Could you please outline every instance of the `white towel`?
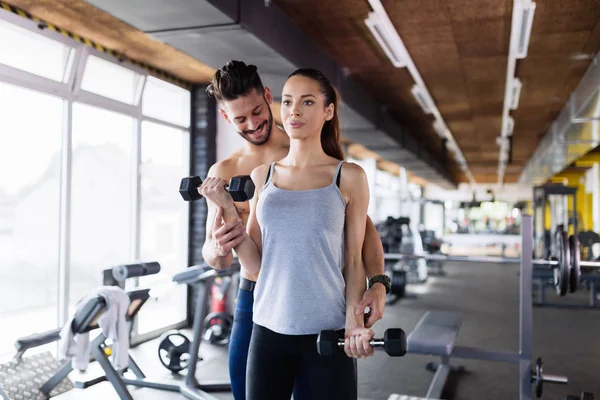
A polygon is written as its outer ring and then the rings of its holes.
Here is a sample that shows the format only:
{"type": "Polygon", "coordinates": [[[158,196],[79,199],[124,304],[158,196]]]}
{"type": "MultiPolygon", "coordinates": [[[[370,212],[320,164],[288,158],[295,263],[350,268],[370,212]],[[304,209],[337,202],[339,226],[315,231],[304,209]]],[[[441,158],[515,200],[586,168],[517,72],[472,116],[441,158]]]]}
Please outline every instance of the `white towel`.
{"type": "Polygon", "coordinates": [[[126,317],[130,302],[129,297],[125,291],[119,287],[113,286],[102,286],[81,300],[77,305],[74,315],[70,316],[60,333],[58,357],[62,360],[67,359],[72,359],[74,369],[86,370],[89,363],[91,348],[89,333],[78,334],[74,335],[71,328],[74,317],[90,300],[99,296],[103,297],[106,302],[106,309],[98,320],[98,324],[104,335],[113,342],[113,356],[112,360],[114,368],[118,370],[128,367],[129,333],[126,317]]]}

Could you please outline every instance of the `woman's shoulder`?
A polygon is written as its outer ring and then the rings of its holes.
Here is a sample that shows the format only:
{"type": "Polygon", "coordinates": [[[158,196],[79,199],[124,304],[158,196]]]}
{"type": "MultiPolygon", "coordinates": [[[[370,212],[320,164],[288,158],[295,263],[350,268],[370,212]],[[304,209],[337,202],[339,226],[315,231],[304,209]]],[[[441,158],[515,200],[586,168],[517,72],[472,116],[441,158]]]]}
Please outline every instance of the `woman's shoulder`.
{"type": "Polygon", "coordinates": [[[262,164],[252,170],[251,174],[251,178],[255,185],[259,190],[264,186],[267,175],[269,171],[270,167],[271,164],[262,164]]]}
{"type": "Polygon", "coordinates": [[[353,162],[344,161],[342,165],[343,177],[344,175],[352,177],[354,179],[360,178],[362,176],[366,176],[364,169],[359,165],[353,162]]]}
{"type": "Polygon", "coordinates": [[[261,174],[266,176],[270,168],[271,164],[261,164],[253,169],[251,175],[261,175],[261,174]]]}

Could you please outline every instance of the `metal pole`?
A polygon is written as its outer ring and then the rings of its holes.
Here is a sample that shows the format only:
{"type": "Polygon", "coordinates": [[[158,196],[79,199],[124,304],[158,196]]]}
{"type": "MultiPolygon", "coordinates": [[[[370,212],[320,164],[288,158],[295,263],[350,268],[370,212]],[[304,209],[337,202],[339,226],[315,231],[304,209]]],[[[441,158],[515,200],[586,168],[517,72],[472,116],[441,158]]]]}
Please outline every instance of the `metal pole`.
{"type": "Polygon", "coordinates": [[[521,229],[521,236],[522,240],[521,253],[520,290],[520,342],[519,353],[521,358],[520,363],[520,400],[532,400],[531,379],[532,338],[532,316],[533,312],[532,297],[532,254],[533,248],[532,237],[533,239],[532,219],[530,215],[523,215],[521,229]]]}
{"type": "Polygon", "coordinates": [[[59,217],[59,243],[58,266],[58,316],[57,326],[62,326],[66,323],[69,313],[70,286],[71,282],[70,274],[71,254],[70,250],[71,234],[71,214],[72,192],[72,144],[73,112],[73,103],[72,99],[68,99],[63,102],[63,124],[61,158],[60,197],[59,202],[60,206],[59,217]]]}
{"type": "Polygon", "coordinates": [[[186,375],[185,386],[192,388],[197,388],[199,385],[195,375],[198,361],[199,359],[199,349],[202,339],[205,315],[208,305],[208,300],[210,293],[209,289],[214,281],[214,277],[211,277],[202,282],[197,289],[197,298],[192,330],[193,338],[190,351],[191,357],[188,367],[188,371],[186,375]]]}
{"type": "MultiPolygon", "coordinates": [[[[394,253],[384,253],[384,260],[422,259],[437,261],[448,261],[468,263],[488,263],[511,264],[520,264],[522,259],[516,258],[510,258],[494,256],[451,256],[435,254],[416,254],[394,253]]],[[[558,266],[558,261],[554,260],[532,259],[531,257],[530,261],[532,265],[554,266],[558,266]]],[[[580,261],[578,266],[589,268],[600,268],[600,261],[580,261]]]]}

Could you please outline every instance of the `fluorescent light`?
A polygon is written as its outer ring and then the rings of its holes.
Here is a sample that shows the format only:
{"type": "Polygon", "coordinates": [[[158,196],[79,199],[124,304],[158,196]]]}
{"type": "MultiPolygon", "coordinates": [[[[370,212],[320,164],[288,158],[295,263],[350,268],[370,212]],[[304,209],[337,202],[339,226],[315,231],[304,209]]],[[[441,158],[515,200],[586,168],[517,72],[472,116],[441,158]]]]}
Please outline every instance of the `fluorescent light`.
{"type": "MultiPolygon", "coordinates": [[[[514,121],[509,114],[510,110],[517,109],[522,86],[520,81],[515,76],[515,72],[517,59],[522,59],[527,57],[536,4],[533,0],[513,0],[513,5],[511,25],[511,30],[506,77],[506,83],[502,117],[501,136],[506,137],[511,136],[514,129],[514,121]]],[[[500,162],[498,169],[498,179],[500,185],[504,182],[505,162],[500,162]]],[[[504,142],[501,142],[500,156],[503,161],[506,157],[506,153],[510,145],[504,142]]]]}
{"type": "Polygon", "coordinates": [[[527,55],[531,32],[536,3],[530,0],[516,0],[513,5],[514,9],[512,23],[513,25],[511,35],[517,35],[516,40],[511,42],[512,46],[511,51],[516,59],[524,59],[527,55]]]}
{"type": "Polygon", "coordinates": [[[426,90],[418,85],[414,85],[411,90],[411,92],[416,100],[419,104],[425,114],[432,114],[433,110],[432,105],[433,102],[426,90]]]}
{"type": "Polygon", "coordinates": [[[507,136],[511,136],[513,132],[514,128],[514,118],[510,116],[509,115],[506,119],[506,122],[504,127],[504,131],[502,136],[506,137],[507,136]]]}
{"type": "Polygon", "coordinates": [[[516,110],[518,107],[520,95],[521,87],[522,89],[522,84],[519,78],[515,78],[512,80],[511,91],[510,106],[509,106],[511,110],[516,110]]]}
{"type": "Polygon", "coordinates": [[[446,138],[446,131],[444,127],[444,125],[442,121],[436,119],[433,123],[433,127],[436,132],[440,138],[446,138]]]}
{"type": "Polygon", "coordinates": [[[447,144],[449,149],[454,150],[457,161],[469,179],[470,184],[474,184],[475,182],[464,156],[456,143],[452,133],[445,124],[443,119],[423,80],[408,51],[387,13],[381,1],[382,0],[368,0],[371,9],[365,22],[371,33],[375,38],[382,49],[395,67],[405,67],[413,79],[415,85],[411,91],[416,100],[426,114],[432,114],[436,120],[441,121],[436,130],[439,136],[448,140],[447,144]]]}
{"type": "Polygon", "coordinates": [[[377,41],[379,45],[396,68],[401,68],[406,66],[406,61],[403,50],[398,48],[391,43],[393,43],[382,22],[375,12],[370,12],[367,19],[366,18],[365,23],[377,41]]]}

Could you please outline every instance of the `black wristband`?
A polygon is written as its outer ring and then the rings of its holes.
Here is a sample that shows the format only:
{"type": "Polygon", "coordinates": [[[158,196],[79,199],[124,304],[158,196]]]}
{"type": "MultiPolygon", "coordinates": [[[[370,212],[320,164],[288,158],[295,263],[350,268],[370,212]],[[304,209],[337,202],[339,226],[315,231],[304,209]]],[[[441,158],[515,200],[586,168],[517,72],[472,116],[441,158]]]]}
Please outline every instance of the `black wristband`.
{"type": "Polygon", "coordinates": [[[390,279],[387,275],[383,274],[384,275],[377,275],[369,279],[368,288],[370,289],[375,283],[379,283],[383,284],[386,290],[386,294],[389,294],[391,290],[391,283],[390,279]]]}

